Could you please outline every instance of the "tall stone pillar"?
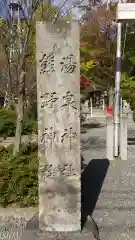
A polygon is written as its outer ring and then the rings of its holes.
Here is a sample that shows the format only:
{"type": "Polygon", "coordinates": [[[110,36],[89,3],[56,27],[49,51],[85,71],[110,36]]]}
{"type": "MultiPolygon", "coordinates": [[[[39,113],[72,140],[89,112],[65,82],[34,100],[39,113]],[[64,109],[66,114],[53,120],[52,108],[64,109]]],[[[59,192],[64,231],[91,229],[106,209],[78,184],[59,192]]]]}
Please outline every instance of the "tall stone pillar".
{"type": "Polygon", "coordinates": [[[63,28],[60,24],[57,29],[50,24],[42,22],[37,22],[36,29],[37,77],[37,88],[38,110],[38,132],[39,154],[39,213],[40,229],[47,231],[73,231],[80,230],[81,208],[80,209],[81,201],[81,188],[80,179],[81,175],[80,162],[80,91],[79,44],[79,26],[77,21],[73,21],[70,26],[68,22],[63,28]]]}

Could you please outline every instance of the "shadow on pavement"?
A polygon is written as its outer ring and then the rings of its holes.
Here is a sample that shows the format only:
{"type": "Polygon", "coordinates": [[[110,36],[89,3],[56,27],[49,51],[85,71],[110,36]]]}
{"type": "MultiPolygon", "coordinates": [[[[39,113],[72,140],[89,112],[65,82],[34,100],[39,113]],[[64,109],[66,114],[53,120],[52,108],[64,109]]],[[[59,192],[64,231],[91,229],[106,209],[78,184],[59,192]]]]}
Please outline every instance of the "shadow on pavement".
{"type": "Polygon", "coordinates": [[[81,127],[86,129],[97,128],[98,128],[102,125],[99,123],[85,123],[81,124],[81,127]]]}
{"type": "Polygon", "coordinates": [[[104,180],[106,176],[109,165],[109,161],[106,159],[92,159],[84,170],[81,177],[81,218],[82,230],[86,222],[88,215],[90,215],[91,216],[93,212],[101,190],[104,180]]]}
{"type": "Polygon", "coordinates": [[[22,234],[21,235],[20,240],[36,240],[40,238],[36,236],[38,235],[37,234],[39,230],[39,222],[38,213],[37,213],[31,218],[30,219],[27,223],[24,229],[23,230],[22,234]]]}
{"type": "Polygon", "coordinates": [[[33,230],[39,229],[39,222],[38,217],[38,213],[36,214],[28,221],[26,225],[26,229],[33,230]]]}
{"type": "Polygon", "coordinates": [[[135,138],[128,138],[128,145],[135,145],[135,138]]]}

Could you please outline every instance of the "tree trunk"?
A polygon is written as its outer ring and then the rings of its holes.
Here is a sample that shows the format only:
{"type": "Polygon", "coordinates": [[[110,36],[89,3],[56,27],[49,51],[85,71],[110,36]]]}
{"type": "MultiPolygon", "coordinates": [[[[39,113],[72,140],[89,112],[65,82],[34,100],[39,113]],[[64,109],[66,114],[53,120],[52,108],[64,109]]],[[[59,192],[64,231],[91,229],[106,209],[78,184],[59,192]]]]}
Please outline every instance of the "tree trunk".
{"type": "Polygon", "coordinates": [[[9,74],[8,83],[7,95],[8,99],[8,107],[11,107],[13,105],[13,101],[12,90],[12,84],[11,73],[9,74]]]}
{"type": "MultiPolygon", "coordinates": [[[[5,95],[4,106],[8,108],[12,107],[14,105],[14,101],[12,89],[12,83],[11,72],[9,69],[9,73],[8,80],[7,89],[5,95]]],[[[10,66],[9,67],[10,69],[10,66]]]]}
{"type": "Polygon", "coordinates": [[[19,152],[21,144],[21,139],[23,126],[24,114],[24,104],[25,88],[25,73],[23,70],[20,75],[19,88],[20,89],[19,93],[17,109],[17,121],[16,130],[15,139],[13,155],[15,155],[19,152]]]}

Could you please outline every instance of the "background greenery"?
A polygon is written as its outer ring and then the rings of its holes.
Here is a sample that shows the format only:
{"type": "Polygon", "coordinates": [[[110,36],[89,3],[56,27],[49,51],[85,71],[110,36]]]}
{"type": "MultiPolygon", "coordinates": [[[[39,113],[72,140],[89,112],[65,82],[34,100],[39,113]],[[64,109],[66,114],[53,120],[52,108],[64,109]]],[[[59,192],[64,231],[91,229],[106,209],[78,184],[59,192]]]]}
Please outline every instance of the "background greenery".
{"type": "Polygon", "coordinates": [[[21,150],[17,157],[12,157],[12,154],[11,156],[12,149],[6,149],[3,147],[0,148],[0,205],[4,207],[7,207],[12,205],[13,204],[18,205],[16,206],[22,207],[37,206],[38,204],[38,148],[36,144],[30,144],[26,147],[22,146],[21,150]]]}
{"type": "MultiPolygon", "coordinates": [[[[0,109],[0,136],[8,137],[15,136],[16,124],[16,114],[15,110],[4,108],[6,109],[0,109]]],[[[22,134],[25,135],[33,133],[37,133],[37,121],[32,117],[30,118],[31,113],[29,111],[29,115],[25,115],[23,127],[23,131],[22,134]]]]}

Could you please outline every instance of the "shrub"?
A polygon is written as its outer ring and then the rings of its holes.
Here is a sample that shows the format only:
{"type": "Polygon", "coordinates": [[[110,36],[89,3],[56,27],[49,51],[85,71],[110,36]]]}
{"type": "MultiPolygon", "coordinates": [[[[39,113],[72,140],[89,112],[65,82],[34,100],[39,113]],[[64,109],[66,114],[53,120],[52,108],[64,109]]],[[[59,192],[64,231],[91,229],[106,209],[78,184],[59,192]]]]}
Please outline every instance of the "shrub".
{"type": "MultiPolygon", "coordinates": [[[[16,125],[16,115],[15,110],[7,109],[0,109],[0,136],[9,137],[13,136],[15,135],[16,125]]],[[[36,121],[32,119],[25,118],[24,120],[23,129],[23,133],[21,134],[29,134],[34,132],[35,134],[37,131],[37,121],[36,121]]]]}
{"type": "Polygon", "coordinates": [[[37,120],[37,101],[35,101],[28,106],[30,107],[26,107],[25,110],[25,115],[27,118],[37,120]]]}
{"type": "Polygon", "coordinates": [[[24,120],[23,131],[24,136],[26,133],[26,135],[32,133],[37,133],[37,121],[30,119],[26,119],[24,120]]]}
{"type": "Polygon", "coordinates": [[[0,135],[3,136],[14,136],[16,125],[16,115],[14,110],[8,109],[0,109],[0,135]]]}
{"type": "Polygon", "coordinates": [[[38,161],[37,146],[32,144],[31,147],[29,144],[28,148],[22,150],[18,156],[14,157],[12,157],[10,151],[7,151],[3,149],[3,155],[0,159],[0,204],[4,207],[6,207],[12,204],[16,204],[20,207],[38,206],[38,161]]]}

